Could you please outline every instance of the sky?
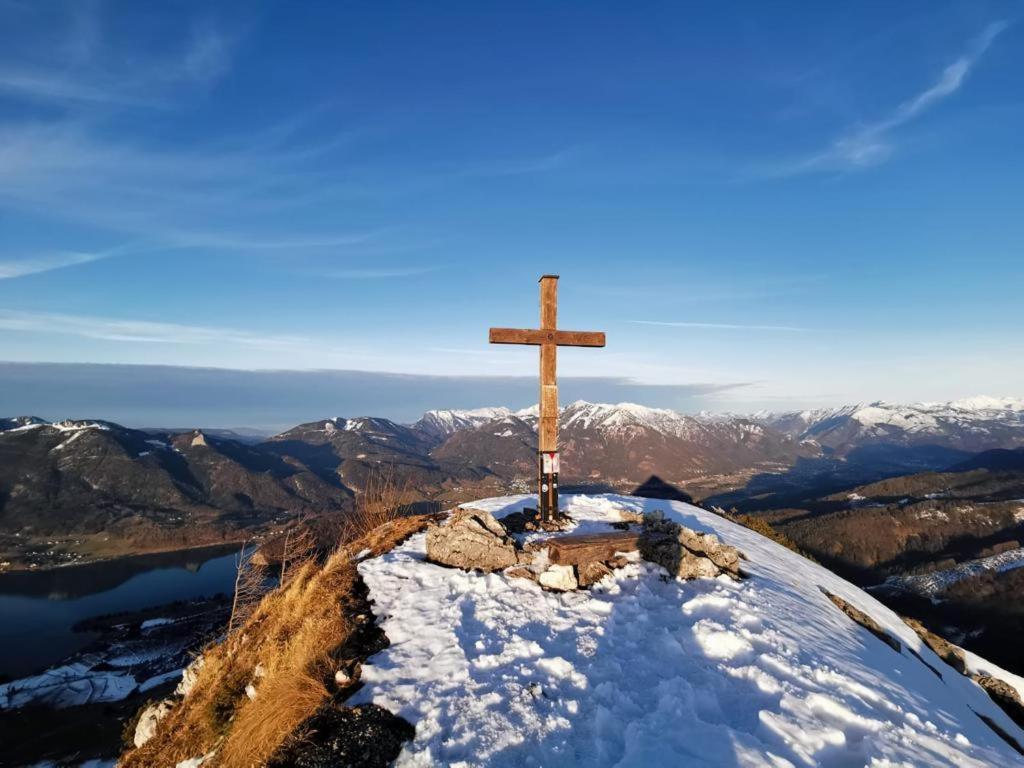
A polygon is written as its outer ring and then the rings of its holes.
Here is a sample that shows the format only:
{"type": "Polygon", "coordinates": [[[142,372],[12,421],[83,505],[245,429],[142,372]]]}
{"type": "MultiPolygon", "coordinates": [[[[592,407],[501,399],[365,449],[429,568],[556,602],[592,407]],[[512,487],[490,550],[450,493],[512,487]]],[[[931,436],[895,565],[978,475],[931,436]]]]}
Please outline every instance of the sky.
{"type": "MultiPolygon", "coordinates": [[[[0,366],[0,413],[41,412],[100,417],[142,371],[165,382],[219,368],[232,387],[316,379],[317,398],[282,383],[269,403],[225,416],[220,425],[267,424],[323,410],[405,417],[412,407],[531,403],[536,349],[487,346],[488,326],[533,327],[538,321],[537,277],[560,274],[560,327],[607,332],[607,349],[561,349],[558,372],[575,397],[628,399],[686,410],[777,410],[875,400],[908,401],[1024,394],[1020,288],[1024,283],[1024,4],[1019,2],[709,3],[160,3],[0,0],[0,360],[19,365],[0,366]],[[72,382],[106,372],[89,401],[72,382]]],[[[199,389],[190,405],[168,412],[167,387],[152,385],[133,395],[134,421],[217,419],[199,389]]]]}

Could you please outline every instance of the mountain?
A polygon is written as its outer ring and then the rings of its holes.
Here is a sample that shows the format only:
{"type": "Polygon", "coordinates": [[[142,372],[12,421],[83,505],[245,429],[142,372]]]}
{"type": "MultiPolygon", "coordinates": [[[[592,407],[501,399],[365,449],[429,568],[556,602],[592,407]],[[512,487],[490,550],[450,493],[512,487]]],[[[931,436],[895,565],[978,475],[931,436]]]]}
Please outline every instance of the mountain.
{"type": "Polygon", "coordinates": [[[13,419],[17,425],[0,431],[0,558],[21,561],[29,551],[31,563],[52,564],[89,557],[234,540],[244,531],[267,525],[282,516],[344,509],[349,495],[341,485],[327,483],[299,462],[196,431],[179,435],[155,435],[104,421],[66,421],[49,424],[38,419],[13,419]]]}
{"type": "MultiPolygon", "coordinates": [[[[869,594],[769,539],[713,513],[682,503],[614,495],[565,496],[564,505],[578,531],[609,533],[650,512],[653,530],[689,527],[688,541],[719,542],[742,552],[742,577],[675,578],[642,543],[607,569],[589,589],[560,583],[567,592],[545,590],[517,566],[485,572],[443,566],[428,559],[428,541],[446,533],[410,518],[387,524],[266,600],[250,622],[208,649],[183,694],[148,708],[121,763],[126,768],[198,763],[283,766],[371,765],[808,766],[916,765],[975,766],[1018,764],[1024,751],[1023,679],[910,626],[869,594]],[[323,655],[342,660],[342,669],[312,663],[323,655]],[[293,616],[312,617],[297,626],[293,616]]],[[[506,539],[500,521],[514,519],[532,498],[509,496],[472,501],[462,519],[523,556],[522,541],[506,539]]],[[[575,570],[571,565],[552,565],[540,555],[540,568],[575,570]]]]}
{"type": "MultiPolygon", "coordinates": [[[[24,551],[27,540],[88,532],[92,541],[74,545],[81,554],[96,544],[103,526],[114,526],[113,541],[163,545],[264,524],[275,515],[341,509],[378,474],[387,474],[421,498],[453,501],[530,487],[536,472],[536,407],[517,411],[498,407],[472,410],[433,410],[409,426],[380,417],[334,418],[305,423],[260,442],[241,441],[210,431],[177,433],[135,430],[100,421],[48,423],[34,416],[0,420],[0,537],[0,553],[24,551]]],[[[1016,449],[1024,443],[1024,400],[974,398],[945,404],[890,405],[885,403],[779,414],[693,416],[630,403],[606,404],[577,401],[562,409],[560,439],[562,482],[597,489],[634,489],[654,477],[708,503],[750,511],[799,506],[839,490],[913,472],[963,466],[963,461],[1015,463],[1016,452],[971,458],[979,451],[1016,449]]],[[[65,542],[43,549],[38,562],[58,562],[67,555],[65,542]]]]}
{"type": "Polygon", "coordinates": [[[985,469],[993,471],[1024,471],[1024,447],[1013,449],[994,449],[982,452],[950,468],[950,471],[966,471],[974,469],[985,469]]]}
{"type": "Polygon", "coordinates": [[[382,418],[335,418],[305,423],[273,437],[258,446],[264,451],[301,462],[327,482],[340,484],[356,492],[366,488],[370,478],[382,469],[392,473],[397,481],[425,493],[456,485],[463,479],[479,480],[490,474],[485,468],[474,465],[450,464],[441,457],[435,459],[429,453],[437,444],[437,438],[432,434],[382,418]]]}
{"type": "Polygon", "coordinates": [[[873,445],[928,446],[972,452],[1024,443],[1024,399],[977,397],[945,403],[923,403],[900,405],[881,402],[837,408],[761,415],[758,421],[802,440],[813,440],[837,456],[846,456],[858,449],[873,445]]]}
{"type": "MultiPolygon", "coordinates": [[[[614,405],[577,401],[561,409],[559,438],[563,479],[569,482],[584,482],[623,485],[641,483],[654,474],[673,482],[757,467],[788,466],[801,456],[818,454],[816,447],[801,445],[799,441],[747,418],[737,417],[715,420],[684,415],[671,410],[626,403],[614,405]]],[[[504,477],[531,477],[536,468],[536,410],[524,410],[478,424],[469,424],[452,433],[445,442],[433,450],[433,455],[452,461],[479,463],[504,477]]]]}
{"type": "Polygon", "coordinates": [[[435,439],[440,442],[457,432],[477,428],[489,422],[501,419],[512,415],[513,411],[504,407],[487,407],[471,410],[456,410],[448,409],[427,411],[412,427],[416,430],[435,439]]]}

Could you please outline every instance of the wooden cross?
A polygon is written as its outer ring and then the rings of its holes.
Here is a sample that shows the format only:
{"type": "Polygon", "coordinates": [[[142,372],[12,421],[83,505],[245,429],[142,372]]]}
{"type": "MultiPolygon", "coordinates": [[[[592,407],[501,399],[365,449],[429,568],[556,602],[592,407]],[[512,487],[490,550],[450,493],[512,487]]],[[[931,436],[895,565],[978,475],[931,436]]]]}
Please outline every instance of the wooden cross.
{"type": "Polygon", "coordinates": [[[490,328],[489,343],[502,344],[535,345],[540,347],[540,384],[538,438],[538,478],[541,519],[545,521],[558,516],[558,418],[559,414],[556,362],[557,346],[605,347],[605,336],[604,332],[565,331],[557,329],[557,275],[544,275],[540,280],[540,329],[490,328]]]}

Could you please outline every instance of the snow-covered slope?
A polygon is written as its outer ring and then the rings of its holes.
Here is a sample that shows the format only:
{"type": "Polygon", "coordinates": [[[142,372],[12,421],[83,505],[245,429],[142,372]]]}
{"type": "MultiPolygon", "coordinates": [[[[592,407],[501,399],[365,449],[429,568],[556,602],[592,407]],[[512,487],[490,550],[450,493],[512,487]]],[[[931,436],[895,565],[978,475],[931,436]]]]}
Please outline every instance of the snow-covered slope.
{"type": "MultiPolygon", "coordinates": [[[[903,765],[989,766],[1022,764],[1022,758],[978,717],[982,714],[1023,744],[1024,734],[974,683],[943,664],[891,610],[848,582],[755,533],[698,508],[679,503],[619,496],[564,497],[563,503],[584,530],[599,530],[619,518],[618,509],[663,510],[667,516],[697,530],[714,531],[747,554],[748,579],[669,580],[656,566],[635,561],[586,592],[548,593],[527,580],[458,571],[427,563],[422,533],[389,553],[358,565],[391,645],[362,667],[363,688],[351,703],[374,702],[414,722],[417,734],[400,755],[398,765],[722,766],[903,765]],[[899,653],[847,617],[821,591],[828,590],[874,618],[904,646],[899,653]]],[[[472,504],[501,516],[533,502],[532,497],[504,497],[472,504]]]]}
{"type": "Polygon", "coordinates": [[[445,438],[456,432],[468,429],[475,429],[491,421],[498,420],[512,414],[510,409],[503,407],[487,407],[471,410],[443,409],[427,411],[412,427],[439,439],[445,438]]]}

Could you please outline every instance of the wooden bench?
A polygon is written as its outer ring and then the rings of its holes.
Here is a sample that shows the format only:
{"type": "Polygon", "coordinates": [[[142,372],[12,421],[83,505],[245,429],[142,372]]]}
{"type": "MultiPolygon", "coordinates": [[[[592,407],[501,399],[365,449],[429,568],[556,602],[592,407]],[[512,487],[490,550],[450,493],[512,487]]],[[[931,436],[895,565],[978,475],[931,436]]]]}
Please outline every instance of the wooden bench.
{"type": "Polygon", "coordinates": [[[612,559],[617,552],[631,552],[639,549],[640,530],[635,531],[617,531],[604,533],[558,536],[534,542],[534,547],[548,547],[550,563],[560,565],[579,565],[592,562],[601,562],[612,559]]]}

